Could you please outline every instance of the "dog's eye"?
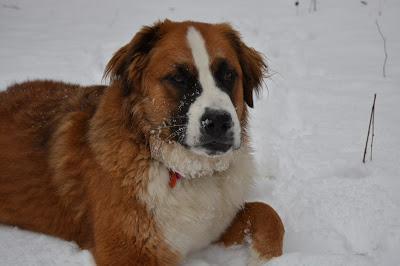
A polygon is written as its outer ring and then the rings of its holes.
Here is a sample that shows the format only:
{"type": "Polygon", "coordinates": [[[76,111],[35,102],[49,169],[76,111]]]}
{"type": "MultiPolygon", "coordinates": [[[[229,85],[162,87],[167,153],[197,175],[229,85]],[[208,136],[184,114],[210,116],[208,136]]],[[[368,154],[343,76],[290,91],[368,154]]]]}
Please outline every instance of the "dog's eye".
{"type": "Polygon", "coordinates": [[[233,78],[233,72],[229,70],[225,72],[223,78],[225,81],[231,81],[233,78]]]}
{"type": "Polygon", "coordinates": [[[214,73],[215,81],[217,82],[217,86],[227,91],[231,91],[233,89],[236,77],[237,76],[235,70],[228,64],[226,60],[221,60],[217,65],[216,69],[214,73]]]}
{"type": "Polygon", "coordinates": [[[174,66],[174,71],[169,73],[164,79],[170,86],[170,87],[174,87],[180,91],[183,92],[192,90],[197,88],[197,84],[198,82],[196,73],[192,72],[189,66],[185,64],[178,64],[174,66]]]}
{"type": "Polygon", "coordinates": [[[191,83],[193,83],[194,78],[186,66],[177,66],[175,72],[167,76],[166,79],[173,85],[180,88],[185,88],[191,85],[191,83]]]}
{"type": "Polygon", "coordinates": [[[170,76],[169,80],[173,82],[173,83],[180,84],[184,84],[186,79],[185,80],[185,76],[183,74],[179,73],[176,74],[171,76],[170,76]]]}

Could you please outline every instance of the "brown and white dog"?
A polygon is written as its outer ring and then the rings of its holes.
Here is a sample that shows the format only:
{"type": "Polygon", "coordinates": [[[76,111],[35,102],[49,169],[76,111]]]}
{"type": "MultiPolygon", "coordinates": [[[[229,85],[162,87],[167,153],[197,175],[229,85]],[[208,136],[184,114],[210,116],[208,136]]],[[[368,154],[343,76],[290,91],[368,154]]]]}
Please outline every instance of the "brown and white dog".
{"type": "Polygon", "coordinates": [[[0,222],[76,241],[80,246],[91,250],[98,265],[176,265],[181,263],[187,254],[215,242],[231,245],[243,243],[250,238],[251,257],[249,265],[281,255],[284,230],[280,218],[272,208],[263,203],[244,203],[252,181],[254,165],[246,132],[247,118],[247,106],[253,107],[253,95],[260,87],[266,67],[260,54],[242,42],[238,33],[227,24],[210,24],[194,22],[174,22],[166,20],[144,28],[127,44],[116,52],[108,64],[105,72],[111,81],[109,86],[93,86],[87,87],[52,81],[32,81],[14,85],[0,93],[0,222]]]}

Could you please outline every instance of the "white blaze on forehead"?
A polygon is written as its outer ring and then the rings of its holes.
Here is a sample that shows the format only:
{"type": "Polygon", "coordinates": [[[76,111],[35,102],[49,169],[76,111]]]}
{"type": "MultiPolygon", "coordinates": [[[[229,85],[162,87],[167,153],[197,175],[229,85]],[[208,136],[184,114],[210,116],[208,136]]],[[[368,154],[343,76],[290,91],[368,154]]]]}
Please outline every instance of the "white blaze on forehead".
{"type": "Polygon", "coordinates": [[[234,147],[237,148],[240,146],[240,124],[234,107],[227,93],[224,92],[216,86],[213,76],[210,70],[210,62],[209,57],[204,40],[200,32],[193,27],[189,27],[187,33],[187,40],[192,53],[195,65],[197,69],[202,90],[200,95],[190,107],[188,111],[188,116],[189,120],[186,135],[186,143],[190,146],[195,146],[199,144],[199,140],[201,135],[200,130],[200,120],[206,109],[207,108],[226,111],[230,114],[233,122],[234,147]]]}
{"type": "Polygon", "coordinates": [[[193,59],[198,71],[199,76],[199,80],[202,86],[203,90],[209,90],[217,86],[215,86],[213,78],[209,68],[209,58],[208,53],[206,49],[204,40],[199,32],[193,27],[189,27],[187,34],[187,39],[192,52],[193,59]]]}

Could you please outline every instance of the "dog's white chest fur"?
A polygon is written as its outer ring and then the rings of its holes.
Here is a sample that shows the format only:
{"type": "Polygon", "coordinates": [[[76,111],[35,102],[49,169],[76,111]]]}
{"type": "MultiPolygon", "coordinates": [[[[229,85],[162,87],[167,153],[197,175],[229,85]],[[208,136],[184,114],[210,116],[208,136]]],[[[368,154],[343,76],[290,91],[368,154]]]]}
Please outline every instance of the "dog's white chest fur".
{"type": "Polygon", "coordinates": [[[189,252],[202,248],[219,238],[220,236],[229,225],[244,202],[252,181],[254,170],[253,160],[250,154],[244,151],[237,153],[230,166],[225,172],[215,173],[210,176],[206,176],[190,179],[181,179],[173,189],[168,185],[169,179],[169,173],[167,168],[161,163],[157,161],[152,162],[149,172],[150,181],[147,195],[144,199],[151,212],[154,214],[156,221],[162,231],[167,242],[170,246],[184,256],[189,252]]]}

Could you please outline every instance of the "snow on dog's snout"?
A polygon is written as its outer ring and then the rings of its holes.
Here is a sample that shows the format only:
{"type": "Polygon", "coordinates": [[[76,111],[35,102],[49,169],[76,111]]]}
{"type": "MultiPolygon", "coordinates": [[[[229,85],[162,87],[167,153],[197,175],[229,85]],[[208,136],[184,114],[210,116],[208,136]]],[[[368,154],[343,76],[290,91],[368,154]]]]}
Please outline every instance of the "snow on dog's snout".
{"type": "Polygon", "coordinates": [[[200,32],[193,27],[189,27],[187,33],[187,41],[193,56],[195,67],[197,68],[199,81],[202,88],[202,92],[191,105],[187,113],[188,121],[185,143],[195,152],[203,154],[214,155],[222,154],[240,147],[241,142],[240,138],[241,132],[239,120],[232,102],[228,94],[221,90],[215,83],[210,67],[210,62],[209,57],[204,40],[200,32]]]}

